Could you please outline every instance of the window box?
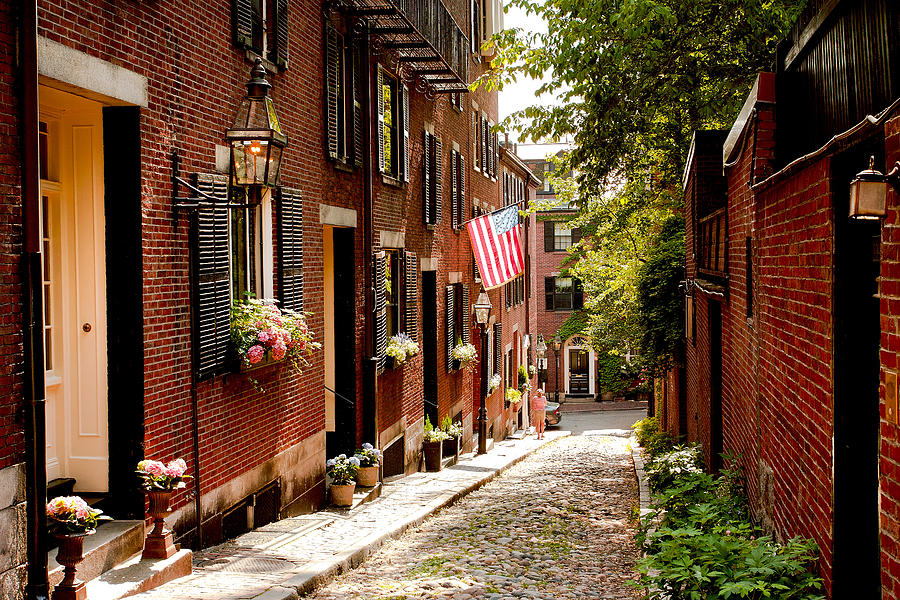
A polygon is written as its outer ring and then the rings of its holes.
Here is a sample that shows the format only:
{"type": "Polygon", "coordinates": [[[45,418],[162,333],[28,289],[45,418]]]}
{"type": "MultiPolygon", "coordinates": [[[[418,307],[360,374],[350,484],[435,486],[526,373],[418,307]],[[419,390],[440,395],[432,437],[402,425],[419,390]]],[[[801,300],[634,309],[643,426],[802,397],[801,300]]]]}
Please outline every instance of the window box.
{"type": "Polygon", "coordinates": [[[306,357],[321,345],[314,342],[303,314],[289,309],[280,310],[273,300],[250,300],[246,302],[235,302],[232,307],[231,330],[231,337],[235,352],[239,360],[241,373],[255,370],[279,362],[287,362],[298,372],[307,364],[306,357]]]}

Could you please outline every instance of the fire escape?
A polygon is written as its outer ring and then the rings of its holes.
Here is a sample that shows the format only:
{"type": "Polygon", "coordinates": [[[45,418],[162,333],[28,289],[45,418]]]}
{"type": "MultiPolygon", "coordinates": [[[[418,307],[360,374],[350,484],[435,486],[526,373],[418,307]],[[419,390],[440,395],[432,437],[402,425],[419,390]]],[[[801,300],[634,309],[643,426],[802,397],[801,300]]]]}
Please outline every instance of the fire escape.
{"type": "Polygon", "coordinates": [[[417,77],[427,91],[434,93],[468,92],[468,65],[469,41],[453,17],[440,0],[339,0],[339,10],[350,16],[361,18],[368,24],[369,32],[380,39],[381,47],[393,53],[406,72],[417,77]]]}

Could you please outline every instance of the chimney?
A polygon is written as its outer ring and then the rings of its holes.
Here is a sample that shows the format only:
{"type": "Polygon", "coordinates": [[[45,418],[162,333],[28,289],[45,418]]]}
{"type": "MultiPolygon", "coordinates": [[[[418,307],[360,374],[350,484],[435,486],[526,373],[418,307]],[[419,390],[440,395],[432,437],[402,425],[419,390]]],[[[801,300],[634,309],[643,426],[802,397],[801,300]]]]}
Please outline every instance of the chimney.
{"type": "Polygon", "coordinates": [[[504,143],[504,147],[508,149],[509,149],[509,138],[508,133],[505,132],[504,135],[505,140],[504,143]]]}

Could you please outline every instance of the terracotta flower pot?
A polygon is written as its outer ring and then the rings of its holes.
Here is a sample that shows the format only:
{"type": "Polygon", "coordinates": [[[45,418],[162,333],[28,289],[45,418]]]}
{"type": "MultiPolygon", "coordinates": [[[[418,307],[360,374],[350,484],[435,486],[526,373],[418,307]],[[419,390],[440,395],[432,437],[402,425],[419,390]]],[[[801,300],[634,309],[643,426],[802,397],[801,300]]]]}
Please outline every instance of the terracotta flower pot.
{"type": "Polygon", "coordinates": [[[64,579],[53,589],[52,600],[85,600],[87,595],[85,582],[76,578],[77,564],[83,560],[83,544],[85,536],[93,534],[94,530],[80,534],[61,534],[56,536],[59,541],[59,548],[57,556],[57,562],[64,566],[64,579]]]}
{"type": "Polygon", "coordinates": [[[441,440],[436,442],[423,442],[424,450],[426,471],[434,472],[442,470],[442,449],[443,443],[441,440]]]}
{"type": "Polygon", "coordinates": [[[172,531],[165,529],[164,518],[170,514],[169,505],[174,490],[148,490],[149,504],[149,515],[153,520],[153,528],[147,536],[144,549],[141,558],[165,559],[175,554],[177,550],[174,544],[174,537],[172,531]]]}
{"type": "Polygon", "coordinates": [[[376,464],[375,466],[363,467],[358,468],[356,480],[357,484],[362,487],[373,487],[377,485],[379,476],[379,468],[376,464]]]}
{"type": "Polygon", "coordinates": [[[331,500],[333,505],[342,507],[351,506],[353,502],[353,495],[356,484],[354,481],[348,484],[331,484],[331,500]]]}

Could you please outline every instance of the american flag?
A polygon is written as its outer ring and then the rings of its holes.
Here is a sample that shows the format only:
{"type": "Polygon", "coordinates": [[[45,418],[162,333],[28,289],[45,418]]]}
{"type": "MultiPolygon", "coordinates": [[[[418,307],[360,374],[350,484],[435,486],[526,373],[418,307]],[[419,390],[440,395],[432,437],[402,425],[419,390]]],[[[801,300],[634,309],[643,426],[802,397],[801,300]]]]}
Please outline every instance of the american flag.
{"type": "Polygon", "coordinates": [[[467,227],[473,250],[482,279],[484,288],[491,289],[502,285],[524,272],[524,257],[520,238],[518,205],[512,205],[468,221],[467,227]]]}

